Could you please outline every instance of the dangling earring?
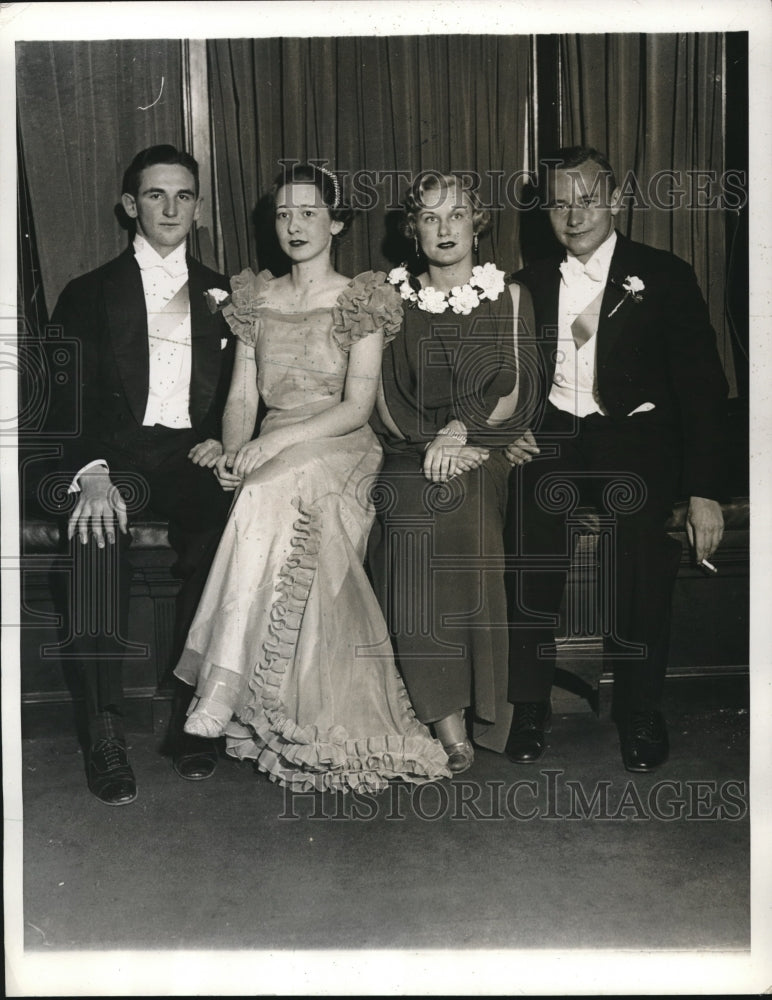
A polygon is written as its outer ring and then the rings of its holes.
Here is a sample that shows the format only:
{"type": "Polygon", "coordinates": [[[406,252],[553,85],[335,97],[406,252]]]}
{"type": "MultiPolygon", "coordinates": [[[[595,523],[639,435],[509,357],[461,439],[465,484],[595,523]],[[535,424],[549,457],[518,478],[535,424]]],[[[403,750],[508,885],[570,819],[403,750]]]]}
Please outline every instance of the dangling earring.
{"type": "Polygon", "coordinates": [[[414,235],[414,239],[415,249],[416,256],[420,256],[421,251],[420,249],[419,242],[417,238],[417,235],[414,235]]]}
{"type": "Polygon", "coordinates": [[[475,234],[473,240],[473,249],[476,256],[479,252],[479,247],[478,238],[477,234],[475,234]]]}

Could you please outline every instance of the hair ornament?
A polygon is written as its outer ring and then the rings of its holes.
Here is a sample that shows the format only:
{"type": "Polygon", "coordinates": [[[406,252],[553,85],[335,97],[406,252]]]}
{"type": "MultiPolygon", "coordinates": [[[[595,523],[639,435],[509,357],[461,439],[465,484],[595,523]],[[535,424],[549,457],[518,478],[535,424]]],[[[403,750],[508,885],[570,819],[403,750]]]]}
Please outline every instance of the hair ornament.
{"type": "Polygon", "coordinates": [[[335,174],[323,166],[317,166],[317,169],[331,179],[334,189],[334,202],[332,206],[333,210],[339,208],[341,204],[340,189],[338,180],[335,174]]]}

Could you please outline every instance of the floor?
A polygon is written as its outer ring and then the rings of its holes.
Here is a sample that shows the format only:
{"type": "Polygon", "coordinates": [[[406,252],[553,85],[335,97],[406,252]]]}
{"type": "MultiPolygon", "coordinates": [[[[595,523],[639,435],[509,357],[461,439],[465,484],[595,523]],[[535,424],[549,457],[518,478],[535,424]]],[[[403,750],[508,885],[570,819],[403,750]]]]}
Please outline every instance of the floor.
{"type": "Polygon", "coordinates": [[[672,759],[657,774],[632,776],[621,767],[615,727],[587,712],[556,716],[548,752],[536,766],[516,766],[496,754],[480,750],[474,768],[451,782],[415,789],[395,786],[380,797],[293,796],[254,773],[250,765],[223,758],[213,779],[199,783],[181,781],[157,750],[157,738],[148,733],[131,735],[130,752],[139,785],[139,798],[128,807],[108,808],[86,792],[82,751],[73,735],[23,741],[25,947],[30,950],[139,948],[310,949],[349,948],[538,948],[746,949],[749,943],[748,715],[743,691],[735,684],[725,689],[714,684],[695,701],[693,685],[669,688],[667,711],[671,729],[672,759]]]}

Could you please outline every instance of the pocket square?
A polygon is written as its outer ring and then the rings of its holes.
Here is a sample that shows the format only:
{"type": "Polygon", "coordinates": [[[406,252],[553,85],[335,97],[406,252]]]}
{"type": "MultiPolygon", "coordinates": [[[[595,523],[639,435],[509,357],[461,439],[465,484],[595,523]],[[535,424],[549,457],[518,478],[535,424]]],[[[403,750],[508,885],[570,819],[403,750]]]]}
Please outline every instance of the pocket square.
{"type": "Polygon", "coordinates": [[[648,412],[655,409],[655,404],[649,402],[645,402],[637,407],[627,415],[631,416],[635,414],[640,413],[648,412]]]}
{"type": "Polygon", "coordinates": [[[224,337],[222,338],[221,339],[221,350],[225,349],[227,345],[228,341],[228,339],[224,337]]]}

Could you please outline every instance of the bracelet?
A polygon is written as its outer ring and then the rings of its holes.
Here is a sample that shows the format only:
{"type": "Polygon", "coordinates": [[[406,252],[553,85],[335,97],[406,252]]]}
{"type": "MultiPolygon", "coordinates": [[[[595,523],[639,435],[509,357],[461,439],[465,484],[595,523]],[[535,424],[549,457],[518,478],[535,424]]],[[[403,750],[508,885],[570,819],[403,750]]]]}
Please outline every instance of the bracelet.
{"type": "Polygon", "coordinates": [[[436,436],[448,436],[453,438],[460,442],[464,446],[467,442],[467,437],[466,432],[462,433],[445,427],[438,431],[436,436]]]}

